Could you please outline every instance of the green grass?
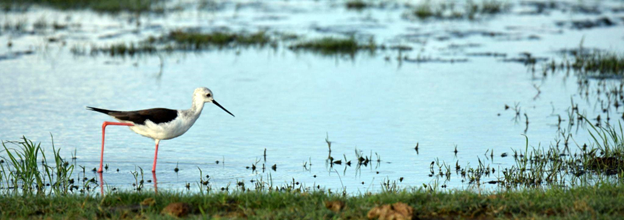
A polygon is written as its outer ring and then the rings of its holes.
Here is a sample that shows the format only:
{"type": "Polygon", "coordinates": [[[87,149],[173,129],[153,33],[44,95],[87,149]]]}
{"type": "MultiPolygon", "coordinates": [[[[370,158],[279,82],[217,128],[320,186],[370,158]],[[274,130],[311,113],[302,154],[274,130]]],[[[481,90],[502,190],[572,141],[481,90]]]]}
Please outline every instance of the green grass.
{"type": "Polygon", "coordinates": [[[119,219],[124,218],[146,218],[150,219],[171,218],[160,213],[170,203],[180,202],[187,203],[190,208],[187,218],[220,218],[285,219],[365,219],[369,210],[379,205],[401,202],[414,208],[414,218],[468,218],[473,219],[510,218],[531,218],[618,219],[624,217],[624,199],[624,186],[600,185],[599,186],[568,189],[557,188],[538,190],[507,191],[481,194],[477,192],[467,191],[433,192],[423,190],[347,196],[318,191],[309,193],[287,192],[253,192],[193,194],[171,192],[147,193],[115,192],[102,197],[78,195],[44,197],[40,196],[0,196],[0,214],[3,219],[26,218],[39,219],[43,218],[64,219],[84,218],[88,219],[103,218],[119,219]],[[344,207],[335,213],[324,206],[326,201],[344,201],[344,207]]]}

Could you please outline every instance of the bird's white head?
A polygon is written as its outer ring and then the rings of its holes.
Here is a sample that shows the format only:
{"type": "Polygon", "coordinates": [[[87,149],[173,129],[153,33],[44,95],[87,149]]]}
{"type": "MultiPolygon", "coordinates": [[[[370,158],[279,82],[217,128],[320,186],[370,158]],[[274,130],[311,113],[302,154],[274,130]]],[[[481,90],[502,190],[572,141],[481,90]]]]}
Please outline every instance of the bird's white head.
{"type": "Polygon", "coordinates": [[[205,103],[206,102],[213,102],[214,100],[214,98],[211,90],[205,87],[201,87],[194,90],[194,99],[199,100],[200,100],[205,103]]]}
{"type": "Polygon", "coordinates": [[[195,103],[195,101],[204,102],[202,103],[210,102],[214,104],[219,107],[226,112],[231,115],[234,116],[234,115],[222,106],[215,100],[211,90],[205,87],[202,87],[195,89],[193,97],[195,103]]]}

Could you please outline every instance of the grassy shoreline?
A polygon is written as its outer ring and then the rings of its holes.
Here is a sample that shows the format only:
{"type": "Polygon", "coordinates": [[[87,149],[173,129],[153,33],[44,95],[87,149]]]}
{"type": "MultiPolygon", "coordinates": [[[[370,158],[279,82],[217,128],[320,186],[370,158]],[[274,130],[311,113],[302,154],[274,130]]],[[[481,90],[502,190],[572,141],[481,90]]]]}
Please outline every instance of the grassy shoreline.
{"type": "Polygon", "coordinates": [[[615,219],[624,217],[624,193],[624,186],[618,185],[602,184],[597,186],[570,188],[531,189],[488,193],[481,193],[465,190],[442,192],[433,192],[424,190],[345,196],[319,191],[309,193],[289,192],[263,192],[255,191],[228,193],[194,194],[174,192],[160,192],[156,194],[148,192],[116,192],[103,197],[79,195],[51,196],[36,196],[4,195],[0,196],[0,212],[3,219],[29,218],[60,218],[64,219],[83,218],[91,219],[102,218],[141,218],[156,219],[173,217],[164,210],[166,206],[172,203],[183,203],[186,211],[181,212],[180,217],[198,218],[319,219],[349,218],[362,219],[367,218],[370,210],[381,205],[401,202],[413,208],[413,215],[404,217],[432,219],[465,218],[489,219],[496,218],[550,218],[615,219]]]}

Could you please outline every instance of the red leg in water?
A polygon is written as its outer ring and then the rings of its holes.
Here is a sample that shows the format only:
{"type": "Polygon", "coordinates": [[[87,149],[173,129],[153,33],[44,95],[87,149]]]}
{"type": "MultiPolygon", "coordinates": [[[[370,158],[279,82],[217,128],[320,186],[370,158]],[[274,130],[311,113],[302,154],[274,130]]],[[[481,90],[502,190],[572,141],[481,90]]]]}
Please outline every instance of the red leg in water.
{"type": "Polygon", "coordinates": [[[156,139],[155,142],[156,144],[155,149],[155,153],[153,165],[152,171],[154,174],[156,170],[157,158],[159,143],[160,140],[156,139]]]}
{"type": "Polygon", "coordinates": [[[99,176],[100,184],[101,196],[104,197],[104,190],[103,192],[104,183],[103,176],[101,172],[100,172],[98,176],[99,176]]]}
{"type": "Polygon", "coordinates": [[[157,194],[157,179],[156,174],[155,172],[151,173],[153,174],[153,181],[155,193],[157,194]]]}
{"type": "Polygon", "coordinates": [[[101,156],[100,165],[98,171],[98,173],[102,173],[103,158],[104,152],[105,134],[105,130],[106,126],[111,125],[130,126],[134,126],[134,124],[130,123],[112,122],[105,121],[102,125],[102,145],[101,156]]]}

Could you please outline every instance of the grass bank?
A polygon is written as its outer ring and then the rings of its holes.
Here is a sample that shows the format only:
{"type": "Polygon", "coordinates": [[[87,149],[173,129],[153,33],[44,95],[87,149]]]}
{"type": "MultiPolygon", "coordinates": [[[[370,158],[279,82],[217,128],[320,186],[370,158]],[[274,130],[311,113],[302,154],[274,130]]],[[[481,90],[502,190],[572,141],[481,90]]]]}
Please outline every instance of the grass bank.
{"type": "Polygon", "coordinates": [[[112,193],[103,197],[78,195],[58,196],[0,196],[0,213],[3,219],[28,218],[85,218],[89,219],[104,218],[146,218],[150,219],[169,218],[173,215],[179,217],[202,218],[302,219],[344,219],[387,218],[391,215],[398,219],[435,218],[476,218],[480,219],[503,218],[530,218],[621,219],[624,215],[624,199],[624,186],[606,185],[568,189],[554,188],[543,190],[536,189],[516,191],[505,191],[486,194],[468,191],[433,192],[425,190],[346,196],[319,191],[310,193],[288,192],[255,192],[192,194],[168,192],[155,194],[151,193],[125,192],[112,193]]]}

